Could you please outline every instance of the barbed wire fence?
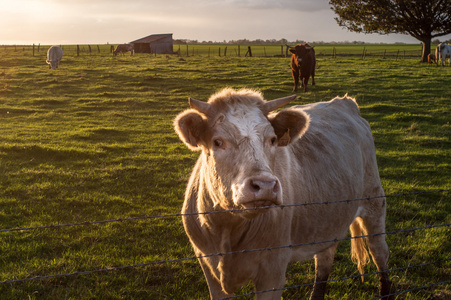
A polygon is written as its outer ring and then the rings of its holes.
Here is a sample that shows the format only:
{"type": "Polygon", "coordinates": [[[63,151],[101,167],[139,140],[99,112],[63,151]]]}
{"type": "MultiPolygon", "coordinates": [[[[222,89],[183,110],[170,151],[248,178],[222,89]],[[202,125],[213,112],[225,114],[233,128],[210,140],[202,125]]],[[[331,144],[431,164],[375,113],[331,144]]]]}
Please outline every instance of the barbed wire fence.
{"type": "MultiPolygon", "coordinates": [[[[215,253],[206,255],[186,257],[175,259],[153,261],[136,264],[115,267],[111,267],[95,270],[90,270],[61,274],[52,274],[27,278],[15,279],[0,281],[0,285],[21,283],[29,281],[40,280],[98,273],[123,270],[133,268],[172,263],[178,263],[186,261],[219,256],[276,250],[277,249],[292,248],[327,243],[337,243],[337,242],[383,235],[389,235],[441,228],[451,228],[451,222],[412,228],[407,228],[372,234],[306,243],[294,244],[254,249],[249,249],[220,253],[215,253]]],[[[440,190],[420,191],[412,192],[342,200],[332,201],[303,203],[288,205],[281,205],[253,208],[222,210],[199,213],[193,213],[185,214],[181,213],[160,215],[146,216],[96,221],[88,221],[76,223],[64,224],[53,224],[42,226],[0,229],[0,234],[8,232],[21,232],[33,230],[58,229],[59,228],[92,225],[101,225],[110,223],[140,220],[169,218],[210,214],[214,214],[252,210],[271,209],[282,209],[302,206],[319,205],[339,204],[348,203],[356,201],[369,200],[380,198],[386,198],[401,197],[413,195],[440,193],[448,193],[451,189],[438,189],[440,190]]],[[[448,257],[437,260],[414,265],[400,267],[386,270],[385,272],[392,272],[451,262],[451,257],[448,252],[448,257]]],[[[228,297],[223,299],[233,299],[265,293],[304,287],[314,285],[314,282],[263,291],[256,291],[249,293],[228,297]]],[[[444,280],[426,285],[396,292],[392,294],[394,296],[413,291],[451,283],[451,280],[444,280]]],[[[348,280],[376,274],[380,272],[372,272],[361,274],[324,281],[319,283],[327,283],[348,280]]],[[[376,297],[369,300],[379,299],[382,297],[376,297]]]]}
{"type": "MultiPolygon", "coordinates": [[[[173,44],[173,53],[184,57],[195,56],[214,57],[212,56],[225,57],[248,57],[248,52],[253,53],[249,56],[258,57],[292,57],[285,45],[243,44],[173,44]]],[[[377,45],[374,49],[371,44],[358,46],[351,50],[347,49],[340,49],[339,45],[323,45],[319,44],[323,49],[316,51],[316,57],[329,57],[334,58],[341,57],[382,58],[400,59],[413,58],[420,58],[422,54],[421,48],[416,49],[405,49],[401,46],[399,47],[387,46],[386,48],[377,45]]],[[[65,55],[73,56],[88,55],[112,54],[112,51],[118,44],[81,44],[79,45],[59,45],[63,50],[65,55]]],[[[27,52],[34,56],[45,55],[50,45],[32,44],[34,45],[0,45],[0,51],[5,52],[27,52]]],[[[431,47],[431,54],[435,51],[435,47],[431,47]]]]}

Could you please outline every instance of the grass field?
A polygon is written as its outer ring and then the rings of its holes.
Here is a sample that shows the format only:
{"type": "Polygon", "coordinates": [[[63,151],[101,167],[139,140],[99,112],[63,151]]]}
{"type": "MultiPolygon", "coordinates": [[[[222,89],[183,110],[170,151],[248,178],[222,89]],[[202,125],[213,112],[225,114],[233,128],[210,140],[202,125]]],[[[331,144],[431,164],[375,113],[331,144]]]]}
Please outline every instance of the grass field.
{"type": "MultiPolygon", "coordinates": [[[[198,154],[190,152],[178,139],[172,128],[172,119],[188,106],[187,97],[204,100],[223,87],[249,87],[262,90],[267,100],[291,95],[292,83],[288,58],[193,56],[188,57],[139,55],[113,57],[106,51],[76,54],[67,51],[57,71],[49,70],[45,62],[45,52],[13,51],[0,49],[0,229],[23,228],[56,224],[67,224],[173,214],[180,212],[187,181],[198,154]]],[[[419,58],[395,59],[344,57],[319,57],[315,86],[307,93],[299,93],[294,105],[328,100],[348,93],[357,99],[363,116],[369,121],[374,135],[381,178],[386,194],[451,188],[451,131],[450,120],[451,98],[451,68],[418,63],[419,58]]],[[[104,269],[190,257],[194,255],[183,229],[180,217],[164,217],[42,229],[0,232],[0,281],[104,269]]],[[[1,299],[207,299],[209,291],[197,260],[185,260],[180,262],[151,264],[117,270],[0,284],[1,299]]],[[[451,250],[451,227],[444,227],[411,231],[386,236],[391,252],[389,269],[449,259],[451,250]]],[[[451,206],[449,192],[388,197],[387,231],[451,223],[451,206]]],[[[451,263],[447,261],[389,273],[398,292],[451,279],[451,263]]],[[[328,299],[369,299],[377,295],[377,277],[372,275],[362,284],[357,278],[329,283],[328,299]]],[[[350,242],[345,240],[338,249],[331,279],[341,278],[358,274],[357,268],[350,260],[350,242]]],[[[447,283],[403,293],[397,299],[451,299],[451,284],[447,283]]],[[[287,274],[287,287],[312,282],[314,278],[314,262],[308,262],[291,265],[287,274]]],[[[285,290],[283,299],[303,299],[308,297],[311,286],[285,290]]],[[[239,293],[251,292],[251,287],[244,287],[239,293]]],[[[376,271],[371,263],[366,272],[376,271]]]]}

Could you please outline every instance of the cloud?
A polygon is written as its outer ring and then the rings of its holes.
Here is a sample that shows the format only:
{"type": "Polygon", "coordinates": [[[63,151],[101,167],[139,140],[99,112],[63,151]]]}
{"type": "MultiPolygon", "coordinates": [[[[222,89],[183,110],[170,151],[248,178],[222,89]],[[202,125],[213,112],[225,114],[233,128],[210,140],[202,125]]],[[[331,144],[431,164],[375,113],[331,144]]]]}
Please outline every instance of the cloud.
{"type": "Polygon", "coordinates": [[[311,12],[324,10],[329,8],[328,2],[324,0],[231,0],[225,1],[231,5],[236,5],[240,7],[251,9],[267,9],[290,10],[294,10],[304,12],[311,12]]]}

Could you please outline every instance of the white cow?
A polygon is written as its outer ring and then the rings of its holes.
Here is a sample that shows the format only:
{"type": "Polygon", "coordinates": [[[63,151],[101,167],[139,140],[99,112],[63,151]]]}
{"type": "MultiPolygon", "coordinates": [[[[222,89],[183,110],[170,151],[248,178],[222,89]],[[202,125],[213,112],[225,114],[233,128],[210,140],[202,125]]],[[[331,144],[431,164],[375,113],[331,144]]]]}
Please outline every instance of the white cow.
{"type": "MultiPolygon", "coordinates": [[[[175,129],[181,139],[190,149],[201,152],[187,187],[182,211],[184,227],[200,263],[207,281],[212,300],[229,296],[238,288],[252,280],[257,291],[272,291],[257,294],[257,299],[280,299],[285,282],[285,274],[288,263],[316,258],[316,277],[311,299],[324,299],[325,283],[331,270],[338,239],[346,237],[349,228],[352,236],[378,234],[367,238],[367,244],[380,276],[380,295],[389,295],[391,286],[386,270],[389,251],[384,237],[385,227],[386,202],[379,176],[373,139],[369,125],[361,116],[355,100],[346,96],[326,102],[291,107],[276,113],[269,113],[291,102],[296,96],[266,101],[260,92],[246,89],[240,90],[226,89],[212,96],[207,103],[190,98],[190,109],[178,115],[174,122],[175,129]],[[382,197],[345,203],[307,205],[281,208],[269,206],[304,204],[376,196],[382,197]],[[329,240],[329,242],[289,247],[295,245],[329,240]],[[211,214],[207,213],[233,209],[246,209],[211,214]],[[273,249],[246,252],[246,250],[272,248],[273,249]]],[[[351,240],[353,257],[357,261],[361,274],[369,256],[361,237],[351,240]]]]}
{"type": "Polygon", "coordinates": [[[47,58],[46,63],[49,64],[49,70],[50,68],[54,70],[57,69],[59,64],[61,60],[63,55],[63,51],[60,47],[56,46],[52,46],[48,49],[47,54],[47,58]]]}
{"type": "Polygon", "coordinates": [[[134,53],[134,45],[132,44],[119,44],[113,52],[113,56],[115,56],[119,53],[122,53],[120,54],[124,55],[124,53],[130,51],[130,55],[133,55],[134,53]]]}
{"type": "Polygon", "coordinates": [[[446,58],[448,58],[449,64],[451,67],[451,45],[441,43],[441,44],[438,45],[436,49],[436,59],[438,64],[440,60],[441,62],[441,63],[444,67],[446,64],[446,58]]]}

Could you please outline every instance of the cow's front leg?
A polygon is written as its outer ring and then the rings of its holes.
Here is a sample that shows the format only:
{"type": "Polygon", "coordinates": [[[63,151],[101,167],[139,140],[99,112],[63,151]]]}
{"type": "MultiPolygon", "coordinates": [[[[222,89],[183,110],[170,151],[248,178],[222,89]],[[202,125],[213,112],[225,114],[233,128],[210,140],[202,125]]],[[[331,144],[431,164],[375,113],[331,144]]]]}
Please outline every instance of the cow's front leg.
{"type": "Polygon", "coordinates": [[[282,278],[278,278],[275,280],[276,278],[272,278],[272,283],[262,284],[258,284],[256,283],[255,287],[255,291],[259,293],[256,294],[255,300],[280,300],[282,296],[284,284],[285,284],[285,276],[286,275],[282,274],[282,278]]]}
{"type": "MultiPolygon", "coordinates": [[[[210,294],[210,298],[214,300],[215,299],[219,299],[228,297],[230,294],[225,293],[222,288],[221,284],[217,279],[211,272],[210,268],[209,267],[203,260],[204,259],[199,259],[199,262],[206,278],[210,294]]],[[[200,252],[199,253],[195,253],[199,256],[201,255],[200,252]]]]}
{"type": "Polygon", "coordinates": [[[304,92],[307,92],[307,88],[309,77],[302,77],[302,85],[304,89],[304,92]]]}
{"type": "Polygon", "coordinates": [[[335,243],[334,245],[323,251],[315,255],[315,270],[316,270],[314,287],[311,295],[310,300],[323,300],[325,295],[326,289],[326,283],[323,281],[327,281],[329,277],[331,271],[334,258],[334,254],[338,243],[335,243]]]}
{"type": "Polygon", "coordinates": [[[297,71],[292,70],[292,75],[294,83],[294,87],[292,92],[297,92],[298,88],[299,80],[299,72],[297,71]]]}
{"type": "Polygon", "coordinates": [[[254,282],[256,294],[256,300],[280,300],[282,296],[283,290],[285,283],[285,275],[288,262],[283,261],[276,259],[271,259],[271,257],[266,259],[270,260],[270,262],[266,263],[264,267],[260,266],[258,273],[258,278],[254,282]]]}

